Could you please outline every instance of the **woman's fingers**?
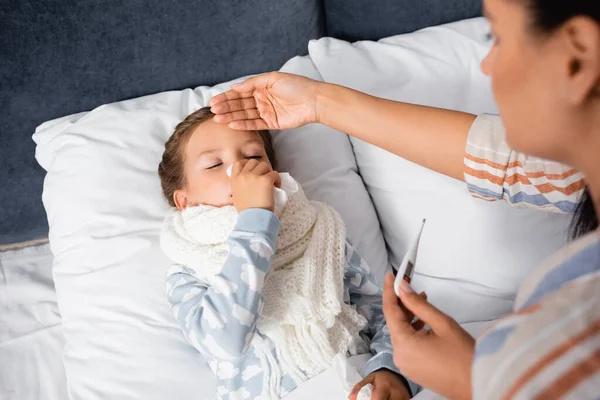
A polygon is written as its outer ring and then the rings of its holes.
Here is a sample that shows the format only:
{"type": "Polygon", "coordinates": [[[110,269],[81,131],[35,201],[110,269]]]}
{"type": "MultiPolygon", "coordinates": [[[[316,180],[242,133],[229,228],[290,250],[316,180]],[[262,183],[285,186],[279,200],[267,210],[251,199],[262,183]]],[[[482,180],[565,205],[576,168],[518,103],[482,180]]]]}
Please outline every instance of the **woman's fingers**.
{"type": "Polygon", "coordinates": [[[260,119],[259,111],[256,109],[248,109],[246,110],[236,111],[229,113],[217,115],[213,117],[214,122],[221,123],[230,123],[234,121],[242,120],[249,120],[260,119]]]}
{"type": "Polygon", "coordinates": [[[252,96],[247,98],[240,98],[226,101],[218,103],[211,107],[211,112],[218,115],[231,113],[238,111],[252,109],[256,109],[256,101],[252,96]]]}
{"type": "Polygon", "coordinates": [[[447,330],[452,319],[440,311],[426,300],[426,299],[414,292],[408,283],[402,280],[400,287],[400,299],[403,305],[412,313],[425,323],[429,325],[435,333],[439,333],[447,330]]]}
{"type": "Polygon", "coordinates": [[[257,107],[256,100],[252,97],[252,93],[239,93],[230,91],[214,97],[210,100],[211,108],[211,112],[217,115],[212,119],[217,123],[228,123],[230,128],[240,130],[259,130],[266,129],[266,123],[262,121],[257,107]],[[232,127],[232,122],[240,121],[232,127]]]}
{"type": "Polygon", "coordinates": [[[227,91],[221,94],[217,95],[210,99],[209,103],[209,107],[214,107],[218,104],[231,101],[235,101],[239,99],[253,98],[253,92],[242,92],[242,93],[232,90],[227,91]]]}
{"type": "Polygon", "coordinates": [[[228,124],[229,127],[235,130],[244,130],[249,131],[264,130],[268,130],[269,128],[267,124],[264,120],[260,119],[255,119],[251,120],[243,120],[233,121],[228,124]]]}
{"type": "Polygon", "coordinates": [[[388,328],[390,332],[393,341],[394,340],[404,337],[404,335],[414,333],[407,315],[402,309],[393,288],[394,284],[394,275],[389,272],[384,281],[383,300],[383,310],[388,328]]]}
{"type": "Polygon", "coordinates": [[[394,284],[394,274],[388,273],[385,278],[384,284],[383,299],[383,305],[384,313],[386,309],[391,313],[400,313],[400,316],[403,322],[409,322],[401,308],[398,297],[396,295],[393,288],[394,284]]]}
{"type": "Polygon", "coordinates": [[[234,84],[230,90],[226,92],[213,97],[209,102],[212,111],[217,114],[226,113],[234,110],[237,101],[241,99],[248,99],[253,97],[255,90],[262,89],[271,86],[278,78],[278,72],[274,72],[256,76],[238,84],[234,84]]]}

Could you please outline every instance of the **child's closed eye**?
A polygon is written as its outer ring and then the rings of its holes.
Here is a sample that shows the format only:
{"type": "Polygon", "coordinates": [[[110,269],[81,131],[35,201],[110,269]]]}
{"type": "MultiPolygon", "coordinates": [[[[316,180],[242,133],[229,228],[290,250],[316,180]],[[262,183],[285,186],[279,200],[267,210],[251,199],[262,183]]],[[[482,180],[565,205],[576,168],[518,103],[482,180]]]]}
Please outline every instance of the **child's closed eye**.
{"type": "Polygon", "coordinates": [[[223,165],[222,161],[221,163],[218,163],[206,168],[208,170],[216,169],[217,168],[223,165]]]}
{"type": "Polygon", "coordinates": [[[244,158],[249,159],[258,159],[256,160],[262,159],[262,156],[258,155],[254,156],[247,156],[244,158]]]}

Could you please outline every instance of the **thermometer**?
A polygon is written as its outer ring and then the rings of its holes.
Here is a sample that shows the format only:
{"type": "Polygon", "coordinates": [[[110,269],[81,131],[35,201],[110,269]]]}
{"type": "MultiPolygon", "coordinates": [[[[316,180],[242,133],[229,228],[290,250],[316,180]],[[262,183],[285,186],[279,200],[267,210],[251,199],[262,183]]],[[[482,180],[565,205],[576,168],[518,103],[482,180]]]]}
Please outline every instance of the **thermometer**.
{"type": "Polygon", "coordinates": [[[401,263],[398,269],[396,277],[394,283],[394,291],[399,298],[400,288],[400,284],[402,280],[403,280],[410,284],[413,276],[417,255],[419,243],[422,234],[426,219],[423,219],[421,227],[418,236],[409,250],[406,254],[401,263]]]}

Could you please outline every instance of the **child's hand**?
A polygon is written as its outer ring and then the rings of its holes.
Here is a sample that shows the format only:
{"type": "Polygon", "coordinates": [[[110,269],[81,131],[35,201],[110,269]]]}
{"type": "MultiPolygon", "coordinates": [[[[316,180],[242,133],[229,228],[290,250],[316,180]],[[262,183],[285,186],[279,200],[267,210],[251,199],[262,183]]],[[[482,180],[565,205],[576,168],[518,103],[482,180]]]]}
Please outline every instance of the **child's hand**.
{"type": "Polygon", "coordinates": [[[272,170],[271,166],[266,162],[252,159],[250,160],[240,160],[233,164],[231,176],[231,185],[234,205],[238,212],[251,208],[262,208],[270,211],[274,211],[274,198],[273,189],[281,184],[280,176],[277,172],[272,170]]]}
{"type": "Polygon", "coordinates": [[[356,400],[358,394],[362,387],[368,384],[372,384],[374,388],[373,389],[372,400],[403,400],[410,399],[411,397],[403,381],[392,371],[385,369],[381,369],[372,373],[355,385],[349,396],[349,400],[356,400]]]}

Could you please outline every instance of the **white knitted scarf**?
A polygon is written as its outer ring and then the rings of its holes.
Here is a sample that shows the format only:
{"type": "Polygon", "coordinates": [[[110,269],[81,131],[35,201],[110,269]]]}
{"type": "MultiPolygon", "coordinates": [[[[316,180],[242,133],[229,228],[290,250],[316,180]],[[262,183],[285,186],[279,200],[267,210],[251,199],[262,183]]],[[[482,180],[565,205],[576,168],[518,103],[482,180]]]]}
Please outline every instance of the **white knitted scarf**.
{"type": "MultiPolygon", "coordinates": [[[[280,219],[280,229],[271,271],[266,277],[263,289],[264,306],[260,312],[257,326],[260,333],[272,340],[283,370],[274,361],[269,347],[265,342],[257,343],[255,347],[261,361],[267,363],[271,376],[264,379],[270,398],[280,398],[279,379],[283,373],[288,373],[298,383],[312,377],[328,368],[337,353],[353,355],[369,351],[367,345],[358,333],[368,324],[365,318],[344,302],[344,275],[346,263],[345,247],[346,235],[344,223],[334,209],[322,203],[307,200],[300,185],[288,174],[281,174],[282,182],[281,190],[276,190],[276,214],[280,219]]],[[[195,271],[197,277],[210,284],[213,277],[218,274],[227,259],[229,248],[226,242],[234,228],[238,214],[233,206],[219,208],[203,205],[187,208],[182,211],[173,210],[165,219],[161,234],[161,245],[165,253],[176,262],[182,264],[195,271]]]]}

